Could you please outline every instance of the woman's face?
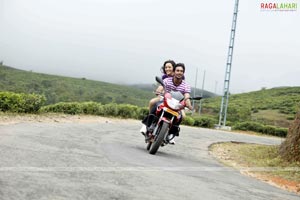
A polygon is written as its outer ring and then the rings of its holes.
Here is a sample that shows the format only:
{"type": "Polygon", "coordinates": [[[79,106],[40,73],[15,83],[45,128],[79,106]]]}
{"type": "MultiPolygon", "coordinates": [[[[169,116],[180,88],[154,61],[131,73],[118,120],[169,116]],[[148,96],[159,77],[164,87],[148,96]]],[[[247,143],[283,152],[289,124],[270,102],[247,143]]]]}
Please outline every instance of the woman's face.
{"type": "Polygon", "coordinates": [[[166,63],[164,68],[166,73],[167,76],[168,74],[168,76],[173,74],[173,67],[171,63],[166,63]]]}

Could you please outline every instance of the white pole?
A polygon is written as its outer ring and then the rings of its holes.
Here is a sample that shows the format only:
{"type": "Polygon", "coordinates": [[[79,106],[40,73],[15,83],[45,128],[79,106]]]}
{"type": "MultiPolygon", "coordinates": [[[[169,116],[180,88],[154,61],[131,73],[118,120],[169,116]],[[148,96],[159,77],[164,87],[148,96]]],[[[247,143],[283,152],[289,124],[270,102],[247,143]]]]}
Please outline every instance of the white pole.
{"type": "MultiPolygon", "coordinates": [[[[193,94],[195,98],[195,94],[197,85],[197,80],[198,68],[196,68],[196,76],[195,81],[194,94],[193,94]]],[[[192,104],[194,105],[192,105],[193,107],[194,108],[195,100],[193,100],[192,104]]],[[[194,110],[193,108],[192,115],[194,112],[194,110]]]]}
{"type": "MultiPolygon", "coordinates": [[[[206,72],[204,69],[204,72],[202,86],[201,96],[203,97],[204,86],[205,80],[205,76],[206,72]]],[[[199,107],[199,116],[201,113],[201,108],[202,110],[201,106],[202,100],[200,100],[199,107]]]]}

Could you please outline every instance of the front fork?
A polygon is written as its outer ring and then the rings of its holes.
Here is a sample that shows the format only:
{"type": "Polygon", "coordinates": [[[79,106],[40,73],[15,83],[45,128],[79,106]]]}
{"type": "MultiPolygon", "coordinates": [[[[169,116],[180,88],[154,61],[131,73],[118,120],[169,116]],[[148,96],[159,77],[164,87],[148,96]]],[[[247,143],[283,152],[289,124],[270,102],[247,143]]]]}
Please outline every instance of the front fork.
{"type": "Polygon", "coordinates": [[[168,137],[169,133],[168,135],[171,125],[172,127],[173,121],[175,117],[173,115],[171,119],[168,119],[165,117],[164,116],[165,111],[163,110],[162,109],[162,113],[161,113],[157,123],[156,124],[156,125],[153,131],[152,135],[154,136],[153,139],[157,136],[157,133],[159,125],[160,124],[164,122],[168,123],[169,124],[169,128],[167,132],[167,134],[165,134],[164,139],[164,141],[168,141],[168,137]]]}

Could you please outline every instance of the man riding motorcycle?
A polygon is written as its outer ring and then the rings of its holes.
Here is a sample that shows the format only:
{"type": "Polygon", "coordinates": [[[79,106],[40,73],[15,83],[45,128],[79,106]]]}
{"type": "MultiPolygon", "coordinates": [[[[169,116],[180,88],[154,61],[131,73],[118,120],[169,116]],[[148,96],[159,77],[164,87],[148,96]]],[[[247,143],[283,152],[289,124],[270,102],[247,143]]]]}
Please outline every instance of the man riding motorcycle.
{"type": "MultiPolygon", "coordinates": [[[[158,92],[162,93],[164,89],[165,89],[165,92],[177,91],[183,94],[184,96],[186,107],[188,107],[191,111],[193,108],[191,104],[190,97],[191,88],[190,85],[183,80],[185,69],[185,65],[182,63],[177,63],[174,68],[174,75],[175,76],[164,79],[163,81],[165,88],[162,86],[160,85],[157,89],[158,92]]],[[[143,120],[143,123],[148,127],[152,124],[153,118],[150,116],[155,114],[157,107],[161,102],[158,102],[151,110],[149,115],[148,116],[148,117],[143,120]]],[[[181,123],[182,119],[182,118],[173,126],[173,130],[169,131],[176,136],[179,136],[179,124],[181,123]]],[[[168,142],[171,144],[175,144],[174,137],[173,138],[173,139],[168,142]]],[[[147,141],[147,137],[146,130],[143,131],[145,132],[141,131],[145,136],[147,141]]]]}

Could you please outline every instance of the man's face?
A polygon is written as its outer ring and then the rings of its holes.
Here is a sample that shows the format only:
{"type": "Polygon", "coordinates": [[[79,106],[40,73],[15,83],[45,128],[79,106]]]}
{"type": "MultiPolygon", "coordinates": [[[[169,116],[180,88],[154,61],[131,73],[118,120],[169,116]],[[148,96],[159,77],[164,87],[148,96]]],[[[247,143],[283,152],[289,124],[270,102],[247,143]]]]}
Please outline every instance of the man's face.
{"type": "Polygon", "coordinates": [[[182,67],[178,66],[180,67],[176,67],[174,75],[176,78],[182,79],[183,75],[184,75],[184,71],[183,67],[182,67]]]}

